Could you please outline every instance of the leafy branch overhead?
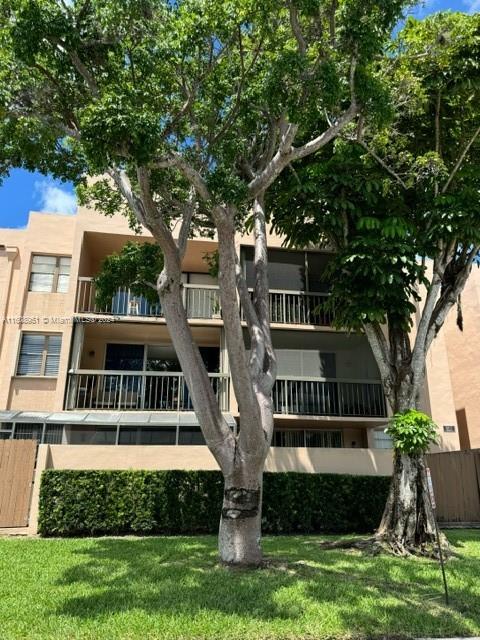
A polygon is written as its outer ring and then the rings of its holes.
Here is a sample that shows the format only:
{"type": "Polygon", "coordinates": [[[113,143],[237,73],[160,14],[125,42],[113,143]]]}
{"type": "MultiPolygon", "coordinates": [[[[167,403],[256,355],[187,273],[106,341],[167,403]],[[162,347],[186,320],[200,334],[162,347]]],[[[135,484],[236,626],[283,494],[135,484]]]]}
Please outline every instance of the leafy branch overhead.
{"type": "MultiPolygon", "coordinates": [[[[229,563],[260,563],[261,488],[262,474],[274,426],[271,392],[278,372],[269,323],[266,208],[265,195],[286,169],[313,155],[363,121],[386,122],[384,81],[377,69],[387,41],[409,0],[230,0],[222,2],[207,0],[141,0],[132,3],[113,0],[3,0],[0,21],[0,173],[16,166],[33,167],[79,184],[82,202],[110,215],[119,209],[129,217],[132,227],[141,226],[151,232],[164,260],[157,279],[144,275],[157,289],[162,308],[205,440],[224,474],[225,488],[219,537],[222,560],[229,563]],[[197,233],[217,236],[219,293],[231,378],[240,414],[240,431],[234,435],[222,414],[188,320],[182,297],[181,271],[189,237],[197,233]],[[254,245],[255,286],[252,297],[239,264],[235,235],[251,216],[254,245]],[[245,317],[250,349],[246,349],[239,304],[245,317]]],[[[124,261],[136,288],[136,249],[112,259],[108,287],[124,261]]],[[[150,256],[157,268],[159,256],[150,256]]]]}
{"type": "Polygon", "coordinates": [[[427,292],[437,295],[434,314],[429,317],[429,329],[435,333],[444,303],[458,296],[459,286],[465,282],[463,275],[477,259],[480,237],[480,16],[448,13],[434,16],[423,21],[409,20],[392,44],[389,56],[378,73],[390,87],[393,122],[385,124],[371,118],[363,118],[355,130],[351,125],[335,143],[283,175],[272,196],[271,204],[277,228],[285,232],[293,243],[305,244],[317,237],[326,237],[338,252],[331,268],[333,286],[331,301],[339,325],[359,329],[367,322],[387,323],[407,330],[411,326],[416,309],[415,304],[427,292]]]}
{"type": "Polygon", "coordinates": [[[383,113],[361,114],[356,122],[345,127],[335,142],[283,174],[272,190],[269,202],[276,228],[286,234],[292,244],[306,245],[317,239],[335,248],[329,266],[331,290],[327,306],[334,311],[336,326],[364,332],[377,362],[382,385],[394,417],[388,429],[395,443],[394,467],[391,488],[377,536],[399,554],[422,550],[422,545],[435,540],[435,520],[428,497],[424,462],[421,456],[435,440],[437,429],[429,417],[417,411],[421,405],[429,350],[452,308],[457,305],[474,263],[480,260],[480,16],[449,12],[431,16],[420,22],[409,18],[376,68],[378,78],[389,100],[383,113]]]}
{"type": "MultiPolygon", "coordinates": [[[[60,3],[55,0],[19,0],[4,3],[1,76],[3,110],[8,117],[2,128],[4,168],[20,164],[37,167],[59,176],[80,181],[87,175],[126,171],[134,182],[133,167],[149,167],[151,191],[164,214],[178,210],[192,181],[201,197],[217,202],[245,203],[270,184],[285,166],[321,147],[370,100],[374,79],[370,60],[381,51],[385,37],[405,3],[398,1],[291,2],[239,0],[225,4],[191,0],[177,4],[156,0],[128,3],[93,1],[60,3]],[[359,82],[353,95],[355,76],[359,82]]],[[[105,198],[95,201],[105,206],[105,198]]]]}
{"type": "Polygon", "coordinates": [[[94,279],[96,295],[96,302],[100,308],[108,306],[119,288],[129,288],[132,294],[136,296],[143,296],[152,304],[158,303],[157,279],[163,268],[164,262],[162,253],[158,245],[153,243],[130,242],[126,243],[120,252],[109,255],[103,261],[99,273],[94,279]]]}

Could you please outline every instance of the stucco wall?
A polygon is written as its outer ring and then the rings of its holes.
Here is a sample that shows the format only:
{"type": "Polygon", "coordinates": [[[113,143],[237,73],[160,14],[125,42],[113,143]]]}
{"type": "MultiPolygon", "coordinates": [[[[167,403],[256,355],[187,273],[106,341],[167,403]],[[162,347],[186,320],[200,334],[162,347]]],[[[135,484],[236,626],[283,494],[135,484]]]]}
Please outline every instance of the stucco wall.
{"type": "MultiPolygon", "coordinates": [[[[92,445],[39,445],[29,524],[29,532],[34,534],[37,530],[39,491],[42,471],[48,468],[85,470],[90,469],[145,469],[154,470],[173,469],[196,470],[215,470],[219,467],[206,446],[114,446],[92,445]]],[[[292,471],[308,473],[346,473],[354,475],[390,475],[392,471],[392,452],[387,450],[355,449],[335,449],[271,448],[267,460],[265,470],[272,472],[283,472],[292,471]]]]}
{"type": "MultiPolygon", "coordinates": [[[[50,449],[50,467],[61,469],[216,469],[218,465],[206,446],[166,446],[138,445],[134,446],[84,445],[40,445],[50,449]]],[[[392,452],[388,450],[356,449],[337,449],[272,447],[269,453],[266,465],[266,471],[294,471],[310,473],[348,473],[356,475],[390,475],[392,467],[392,452]]]]}
{"type": "Polygon", "coordinates": [[[480,448],[480,325],[479,321],[480,311],[480,269],[474,268],[462,296],[463,332],[457,327],[457,310],[452,308],[445,325],[445,335],[448,352],[448,365],[453,388],[459,429],[463,429],[462,448],[480,448]]]}

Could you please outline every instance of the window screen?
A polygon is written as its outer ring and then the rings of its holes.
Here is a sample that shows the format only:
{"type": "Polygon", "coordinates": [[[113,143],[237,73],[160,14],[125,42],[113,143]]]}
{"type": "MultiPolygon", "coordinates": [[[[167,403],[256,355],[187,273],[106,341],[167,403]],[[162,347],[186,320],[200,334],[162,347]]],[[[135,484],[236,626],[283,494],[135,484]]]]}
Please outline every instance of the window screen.
{"type": "Polygon", "coordinates": [[[311,292],[321,292],[326,293],[329,289],[329,285],[325,273],[326,266],[332,257],[327,254],[323,253],[307,252],[308,278],[308,290],[311,292]]]}
{"type": "MultiPolygon", "coordinates": [[[[275,289],[297,291],[304,291],[306,287],[305,274],[305,254],[301,251],[268,250],[268,269],[269,285],[270,289],[275,289]]],[[[254,252],[252,247],[244,247],[242,252],[244,261],[247,284],[249,287],[253,287],[255,282],[253,261],[254,257],[254,252]]]]}
{"type": "Polygon", "coordinates": [[[116,427],[86,426],[71,426],[69,431],[68,444],[77,445],[87,444],[104,445],[114,445],[116,441],[116,427]]]}
{"type": "Polygon", "coordinates": [[[200,427],[192,426],[182,426],[179,430],[179,438],[178,445],[204,445],[206,444],[200,427]]]}
{"type": "Polygon", "coordinates": [[[288,349],[276,348],[278,374],[282,376],[314,377],[327,378],[336,378],[336,357],[335,353],[321,352],[317,350],[309,349],[288,349]]]}
{"type": "Polygon", "coordinates": [[[17,423],[15,427],[14,439],[33,439],[39,442],[41,441],[43,426],[42,424],[34,423],[17,423]]]}

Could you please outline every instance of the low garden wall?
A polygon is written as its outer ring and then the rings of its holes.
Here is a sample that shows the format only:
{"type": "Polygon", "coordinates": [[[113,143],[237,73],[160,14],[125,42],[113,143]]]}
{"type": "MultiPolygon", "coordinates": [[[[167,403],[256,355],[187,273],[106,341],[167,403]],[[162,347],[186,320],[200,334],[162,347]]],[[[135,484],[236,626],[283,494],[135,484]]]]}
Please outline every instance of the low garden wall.
{"type": "MultiPolygon", "coordinates": [[[[219,471],[63,470],[48,469],[42,473],[39,506],[39,534],[46,536],[100,535],[127,534],[204,534],[217,532],[223,491],[223,480],[219,471]]],[[[278,472],[265,474],[263,506],[263,532],[272,534],[371,532],[378,526],[389,486],[389,476],[371,476],[278,472]]]]}

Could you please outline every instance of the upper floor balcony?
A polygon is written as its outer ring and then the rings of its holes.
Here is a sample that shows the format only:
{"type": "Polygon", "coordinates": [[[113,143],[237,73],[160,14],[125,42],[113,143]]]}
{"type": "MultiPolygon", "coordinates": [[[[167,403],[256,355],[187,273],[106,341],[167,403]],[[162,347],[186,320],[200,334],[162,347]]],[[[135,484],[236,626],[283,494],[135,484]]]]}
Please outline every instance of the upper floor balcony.
{"type": "MultiPolygon", "coordinates": [[[[323,307],[328,294],[274,289],[270,290],[269,297],[270,319],[273,324],[332,326],[332,314],[323,307]]],[[[112,315],[126,318],[139,317],[161,318],[163,315],[160,303],[151,304],[142,296],[133,295],[129,289],[125,287],[119,288],[109,304],[102,307],[97,304],[96,300],[94,279],[90,277],[79,277],[78,282],[75,309],[76,313],[88,314],[112,315]]],[[[221,319],[221,312],[219,290],[218,285],[209,285],[184,283],[183,288],[184,303],[189,319],[203,319],[208,320],[221,319]]]]}
{"type": "MultiPolygon", "coordinates": [[[[69,376],[66,406],[67,410],[158,411],[184,412],[194,410],[190,394],[186,385],[183,373],[178,372],[100,370],[71,370],[69,376]]],[[[285,415],[351,418],[382,418],[388,416],[381,384],[377,381],[350,379],[334,379],[315,377],[280,376],[275,383],[272,393],[274,413],[280,416],[285,415]]],[[[223,373],[208,373],[210,380],[221,411],[231,411],[230,380],[228,375],[223,373]]]]}

